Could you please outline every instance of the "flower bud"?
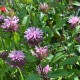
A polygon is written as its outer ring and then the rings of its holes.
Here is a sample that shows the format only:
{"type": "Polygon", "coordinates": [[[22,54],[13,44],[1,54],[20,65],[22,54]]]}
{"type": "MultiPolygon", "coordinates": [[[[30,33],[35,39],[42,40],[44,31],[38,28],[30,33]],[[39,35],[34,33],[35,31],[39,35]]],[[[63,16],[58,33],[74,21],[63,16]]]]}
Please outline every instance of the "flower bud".
{"type": "Polygon", "coordinates": [[[6,51],[2,51],[1,53],[0,51],[0,58],[2,58],[4,60],[7,58],[8,54],[6,51]]]}
{"type": "Polygon", "coordinates": [[[50,65],[48,65],[43,68],[40,64],[37,69],[39,74],[48,74],[49,71],[51,71],[51,67],[48,66],[50,65]]]}
{"type": "Polygon", "coordinates": [[[5,6],[1,6],[0,9],[1,12],[6,12],[6,7],[5,6]]]}
{"type": "Polygon", "coordinates": [[[49,8],[48,4],[44,3],[42,3],[44,4],[40,3],[40,10],[45,13],[47,13],[49,9],[49,8]]]}

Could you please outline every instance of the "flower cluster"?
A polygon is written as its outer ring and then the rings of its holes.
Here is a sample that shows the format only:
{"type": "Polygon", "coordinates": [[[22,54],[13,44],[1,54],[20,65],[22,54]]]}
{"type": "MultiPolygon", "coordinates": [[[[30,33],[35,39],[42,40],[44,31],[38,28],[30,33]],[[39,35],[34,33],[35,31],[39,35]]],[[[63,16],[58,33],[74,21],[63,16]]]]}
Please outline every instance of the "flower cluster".
{"type": "Polygon", "coordinates": [[[12,17],[6,17],[8,18],[4,19],[4,24],[1,26],[4,30],[5,28],[5,32],[6,31],[12,32],[17,31],[18,27],[18,23],[19,21],[18,17],[14,16],[15,17],[10,18],[12,17]]]}
{"type": "Polygon", "coordinates": [[[25,38],[26,38],[29,44],[33,46],[35,46],[39,44],[42,40],[43,36],[42,38],[43,34],[42,30],[38,29],[40,28],[31,27],[29,28],[25,31],[24,39],[25,38]]]}
{"type": "Polygon", "coordinates": [[[23,52],[22,51],[18,51],[14,50],[15,51],[11,51],[11,54],[10,52],[8,57],[10,58],[10,61],[11,59],[10,63],[12,67],[23,67],[25,63],[25,57],[23,52]]]}
{"type": "Polygon", "coordinates": [[[48,56],[48,47],[46,46],[44,47],[35,47],[35,52],[31,50],[32,55],[36,56],[39,60],[41,60],[48,56]]]}

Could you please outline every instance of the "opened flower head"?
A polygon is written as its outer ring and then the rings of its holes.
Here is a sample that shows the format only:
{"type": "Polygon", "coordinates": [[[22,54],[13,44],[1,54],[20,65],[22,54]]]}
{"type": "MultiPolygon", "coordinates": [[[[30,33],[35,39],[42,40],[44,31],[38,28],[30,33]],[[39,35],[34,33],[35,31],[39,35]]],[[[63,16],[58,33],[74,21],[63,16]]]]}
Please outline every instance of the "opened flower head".
{"type": "Polygon", "coordinates": [[[33,27],[29,27],[31,28],[28,28],[25,32],[24,38],[26,38],[29,44],[33,46],[36,46],[37,45],[42,41],[43,37],[43,31],[39,28],[33,27]]]}
{"type": "Polygon", "coordinates": [[[12,32],[17,31],[18,27],[18,23],[19,21],[18,17],[14,16],[15,17],[10,18],[12,17],[8,17],[4,20],[4,24],[1,26],[4,30],[5,28],[5,32],[6,31],[12,32]]]}
{"type": "Polygon", "coordinates": [[[22,51],[18,51],[14,50],[15,51],[11,51],[11,54],[10,52],[8,57],[10,58],[10,62],[11,66],[16,67],[23,67],[25,63],[25,57],[23,52],[22,51]]]}

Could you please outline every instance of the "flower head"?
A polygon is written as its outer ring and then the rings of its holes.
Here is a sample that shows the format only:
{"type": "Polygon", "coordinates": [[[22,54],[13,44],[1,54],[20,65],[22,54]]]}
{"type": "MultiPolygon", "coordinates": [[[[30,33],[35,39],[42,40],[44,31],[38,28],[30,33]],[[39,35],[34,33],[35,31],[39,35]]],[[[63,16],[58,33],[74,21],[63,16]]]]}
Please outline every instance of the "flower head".
{"type": "Polygon", "coordinates": [[[31,51],[32,55],[36,56],[37,58],[41,60],[48,56],[48,47],[46,46],[44,47],[35,47],[35,52],[33,51],[31,51]]]}
{"type": "Polygon", "coordinates": [[[18,27],[18,23],[19,19],[15,16],[14,17],[10,18],[12,17],[8,17],[4,20],[4,24],[1,26],[4,30],[5,28],[5,31],[9,31],[12,32],[17,31],[18,27]]]}
{"type": "Polygon", "coordinates": [[[26,38],[29,44],[33,46],[35,46],[39,44],[42,40],[43,36],[42,38],[43,34],[42,30],[38,29],[40,28],[31,27],[29,28],[25,31],[24,39],[25,38],[26,38]]]}
{"type": "Polygon", "coordinates": [[[49,9],[49,8],[48,4],[44,3],[45,4],[40,3],[40,10],[44,12],[45,14],[49,9]]]}
{"type": "Polygon", "coordinates": [[[71,18],[67,21],[71,24],[74,25],[78,23],[79,19],[79,17],[75,16],[71,18]]]}
{"type": "Polygon", "coordinates": [[[1,53],[0,51],[0,58],[2,58],[4,60],[7,58],[8,54],[6,51],[2,51],[1,53]]]}
{"type": "Polygon", "coordinates": [[[0,25],[2,25],[2,23],[3,23],[5,18],[4,17],[3,15],[0,15],[0,25]]]}
{"type": "Polygon", "coordinates": [[[51,71],[51,67],[48,66],[50,65],[48,65],[43,68],[40,64],[37,69],[39,74],[48,74],[49,71],[51,71]]]}
{"type": "Polygon", "coordinates": [[[11,52],[8,57],[9,57],[11,61],[10,60],[10,64],[14,67],[23,67],[25,63],[25,57],[23,52],[21,51],[17,51],[15,50],[11,52]]]}

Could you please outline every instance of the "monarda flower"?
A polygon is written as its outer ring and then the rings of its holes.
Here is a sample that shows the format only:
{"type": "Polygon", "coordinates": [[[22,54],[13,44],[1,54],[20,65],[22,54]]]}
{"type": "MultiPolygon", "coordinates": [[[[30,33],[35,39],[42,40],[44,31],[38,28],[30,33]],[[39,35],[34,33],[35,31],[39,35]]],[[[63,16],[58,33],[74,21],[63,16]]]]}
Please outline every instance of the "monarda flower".
{"type": "Polygon", "coordinates": [[[35,47],[35,52],[31,50],[32,55],[36,56],[39,60],[41,60],[47,57],[48,55],[48,47],[46,46],[44,47],[35,47]]]}
{"type": "Polygon", "coordinates": [[[4,20],[4,24],[0,27],[2,28],[6,31],[12,32],[17,31],[18,27],[18,23],[19,21],[18,17],[14,16],[15,17],[10,18],[12,17],[8,17],[4,20]]]}
{"type": "Polygon", "coordinates": [[[40,10],[45,13],[47,13],[49,9],[49,8],[48,4],[44,3],[42,3],[44,4],[40,3],[40,10]]]}
{"type": "Polygon", "coordinates": [[[44,75],[44,74],[48,74],[49,71],[51,71],[51,67],[48,65],[43,68],[40,64],[37,68],[38,73],[44,75]]]}
{"type": "Polygon", "coordinates": [[[4,24],[4,19],[5,19],[3,15],[0,15],[0,26],[1,26],[3,22],[4,24]]]}
{"type": "Polygon", "coordinates": [[[25,57],[23,52],[22,51],[18,51],[14,50],[13,52],[12,50],[8,57],[10,58],[10,63],[12,67],[23,67],[25,63],[25,57]]]}
{"type": "Polygon", "coordinates": [[[67,21],[71,24],[71,27],[72,29],[75,28],[79,21],[80,20],[79,17],[75,16],[71,18],[67,21]]]}
{"type": "Polygon", "coordinates": [[[43,37],[43,32],[44,31],[40,30],[40,28],[31,27],[27,29],[24,33],[25,33],[24,38],[26,38],[28,42],[31,46],[36,46],[42,41],[43,37]]]}
{"type": "Polygon", "coordinates": [[[4,60],[7,58],[8,54],[6,51],[2,51],[1,53],[0,51],[0,58],[2,58],[4,60]]]}

